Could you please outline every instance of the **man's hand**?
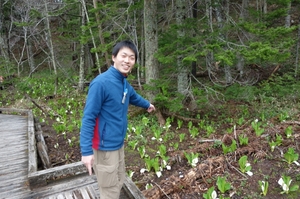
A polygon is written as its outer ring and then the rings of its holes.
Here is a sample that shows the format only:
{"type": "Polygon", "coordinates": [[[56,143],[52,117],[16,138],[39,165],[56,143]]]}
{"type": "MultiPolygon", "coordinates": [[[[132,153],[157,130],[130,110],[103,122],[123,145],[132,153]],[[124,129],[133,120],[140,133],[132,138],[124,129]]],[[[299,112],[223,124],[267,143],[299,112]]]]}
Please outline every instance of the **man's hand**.
{"type": "Polygon", "coordinates": [[[94,161],[94,155],[90,155],[88,156],[82,156],[81,160],[84,164],[88,170],[90,176],[91,174],[92,176],[92,168],[94,161]]]}
{"type": "Polygon", "coordinates": [[[147,110],[149,113],[153,111],[155,111],[155,106],[152,104],[151,103],[147,110]]]}

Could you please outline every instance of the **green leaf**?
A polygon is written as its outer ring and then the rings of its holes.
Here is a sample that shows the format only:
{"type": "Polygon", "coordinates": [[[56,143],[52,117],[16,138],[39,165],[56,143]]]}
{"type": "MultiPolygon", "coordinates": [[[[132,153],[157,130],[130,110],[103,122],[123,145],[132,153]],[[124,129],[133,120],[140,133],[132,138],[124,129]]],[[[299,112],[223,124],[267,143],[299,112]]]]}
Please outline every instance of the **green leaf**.
{"type": "Polygon", "coordinates": [[[218,175],[217,183],[218,189],[219,189],[221,193],[225,193],[227,190],[231,189],[231,187],[230,183],[226,182],[226,179],[222,177],[219,177],[218,175]]]}
{"type": "Polygon", "coordinates": [[[296,191],[300,188],[299,187],[298,185],[293,185],[295,186],[290,187],[290,191],[296,191]]]}

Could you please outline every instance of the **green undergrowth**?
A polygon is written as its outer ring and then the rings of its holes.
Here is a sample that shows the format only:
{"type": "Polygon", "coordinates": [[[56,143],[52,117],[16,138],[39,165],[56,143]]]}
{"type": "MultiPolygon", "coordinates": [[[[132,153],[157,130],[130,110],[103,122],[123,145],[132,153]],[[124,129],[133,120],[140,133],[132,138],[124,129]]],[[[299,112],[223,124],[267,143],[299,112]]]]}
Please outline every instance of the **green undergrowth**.
{"type": "MultiPolygon", "coordinates": [[[[134,165],[138,165],[147,172],[157,176],[164,175],[160,172],[168,169],[169,164],[168,149],[180,150],[185,152],[185,159],[192,169],[203,154],[186,153],[185,151],[193,146],[186,146],[186,142],[197,142],[199,137],[208,138],[232,133],[235,127],[248,126],[253,128],[254,133],[258,136],[262,135],[265,129],[277,123],[298,119],[300,107],[300,84],[289,75],[275,76],[254,86],[243,86],[236,84],[230,86],[225,89],[213,88],[209,91],[194,89],[193,93],[198,107],[191,111],[177,100],[166,99],[177,97],[166,88],[157,99],[157,108],[170,111],[169,107],[177,107],[172,115],[165,115],[166,123],[162,127],[158,122],[155,115],[144,112],[137,114],[129,113],[128,133],[125,140],[127,145],[126,151],[136,158],[134,162],[127,163],[129,176],[134,165]],[[194,118],[190,122],[181,118],[194,118]]],[[[1,94],[1,107],[26,108],[32,109],[35,116],[42,122],[54,121],[52,125],[57,134],[64,137],[68,142],[70,147],[79,147],[79,131],[87,90],[80,94],[76,89],[76,84],[68,78],[60,75],[59,80],[58,93],[54,97],[54,79],[51,75],[42,74],[29,78],[19,78],[14,80],[14,90],[4,90],[1,94]]],[[[213,147],[223,150],[223,154],[234,152],[238,145],[247,145],[247,137],[240,136],[238,142],[227,146],[216,142],[213,147]]],[[[300,185],[300,175],[295,175],[293,179],[293,184],[300,185]]],[[[295,198],[299,193],[299,189],[288,194],[289,198],[295,198]]],[[[281,137],[276,140],[267,140],[279,146],[281,137]]]]}

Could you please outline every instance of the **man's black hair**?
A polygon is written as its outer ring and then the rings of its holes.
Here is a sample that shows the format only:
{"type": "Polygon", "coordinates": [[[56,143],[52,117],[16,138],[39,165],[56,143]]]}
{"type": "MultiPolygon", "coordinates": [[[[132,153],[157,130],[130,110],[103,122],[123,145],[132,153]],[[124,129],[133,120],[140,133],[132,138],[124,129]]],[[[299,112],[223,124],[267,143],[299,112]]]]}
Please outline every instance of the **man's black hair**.
{"type": "Polygon", "coordinates": [[[135,56],[135,63],[137,60],[138,56],[138,52],[136,47],[134,43],[128,40],[124,40],[126,41],[122,41],[116,44],[113,49],[112,51],[112,55],[116,57],[120,50],[121,49],[125,47],[129,48],[130,49],[134,52],[135,56]]]}

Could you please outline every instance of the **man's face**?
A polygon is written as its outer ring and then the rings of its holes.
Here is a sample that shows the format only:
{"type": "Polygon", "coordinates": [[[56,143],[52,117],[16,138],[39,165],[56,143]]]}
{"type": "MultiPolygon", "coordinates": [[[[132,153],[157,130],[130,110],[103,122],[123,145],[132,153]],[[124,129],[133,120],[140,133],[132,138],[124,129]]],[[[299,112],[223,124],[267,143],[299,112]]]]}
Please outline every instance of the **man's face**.
{"type": "Polygon", "coordinates": [[[112,59],[114,63],[114,67],[122,73],[124,74],[128,74],[132,69],[135,63],[135,56],[134,52],[130,49],[126,47],[125,47],[121,49],[120,50],[117,55],[118,56],[112,56],[112,59]]]}

